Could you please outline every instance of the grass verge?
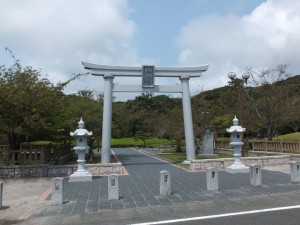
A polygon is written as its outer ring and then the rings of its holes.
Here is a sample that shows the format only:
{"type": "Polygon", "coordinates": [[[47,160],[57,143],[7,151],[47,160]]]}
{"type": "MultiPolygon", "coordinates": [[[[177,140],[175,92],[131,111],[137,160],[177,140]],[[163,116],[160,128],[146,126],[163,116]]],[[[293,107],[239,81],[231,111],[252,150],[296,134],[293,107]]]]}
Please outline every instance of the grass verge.
{"type": "MultiPolygon", "coordinates": [[[[169,160],[173,161],[177,163],[180,163],[186,160],[186,154],[184,153],[170,153],[166,154],[162,153],[158,155],[161,156],[159,157],[165,158],[169,160]]],[[[197,154],[196,159],[210,159],[227,158],[233,158],[233,156],[227,155],[223,155],[209,156],[202,156],[198,155],[197,154]]]]}

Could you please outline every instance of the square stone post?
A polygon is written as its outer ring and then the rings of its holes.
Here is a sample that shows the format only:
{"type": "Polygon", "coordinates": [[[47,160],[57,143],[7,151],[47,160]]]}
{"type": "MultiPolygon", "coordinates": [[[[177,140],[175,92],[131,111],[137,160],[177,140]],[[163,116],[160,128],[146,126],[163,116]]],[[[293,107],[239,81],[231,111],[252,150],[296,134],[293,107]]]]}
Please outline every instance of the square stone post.
{"type": "Polygon", "coordinates": [[[0,211],[2,209],[3,205],[2,203],[3,199],[3,181],[0,181],[0,211]]]}
{"type": "Polygon", "coordinates": [[[207,167],[206,174],[207,186],[207,190],[212,191],[217,191],[219,190],[218,181],[218,172],[216,168],[210,167],[208,169],[207,167]]]}
{"type": "Polygon", "coordinates": [[[262,186],[262,180],[261,169],[261,165],[251,165],[250,168],[250,180],[251,186],[255,187],[262,186]]]}
{"type": "Polygon", "coordinates": [[[118,174],[112,174],[108,176],[108,200],[118,200],[119,198],[119,189],[118,178],[118,174]]]}
{"type": "Polygon", "coordinates": [[[170,195],[171,193],[171,175],[169,171],[163,170],[164,171],[160,171],[160,195],[170,195]]]}
{"type": "Polygon", "coordinates": [[[299,183],[300,181],[300,162],[292,161],[290,163],[291,180],[292,183],[299,183]]]}
{"type": "Polygon", "coordinates": [[[63,178],[58,178],[60,177],[52,179],[51,188],[52,192],[51,193],[51,204],[54,205],[62,205],[63,203],[63,178]]]}
{"type": "Polygon", "coordinates": [[[104,94],[103,113],[103,119],[102,140],[101,159],[101,163],[110,163],[111,159],[111,142],[112,122],[112,97],[113,83],[114,75],[112,74],[106,74],[103,76],[105,80],[104,94]]]}

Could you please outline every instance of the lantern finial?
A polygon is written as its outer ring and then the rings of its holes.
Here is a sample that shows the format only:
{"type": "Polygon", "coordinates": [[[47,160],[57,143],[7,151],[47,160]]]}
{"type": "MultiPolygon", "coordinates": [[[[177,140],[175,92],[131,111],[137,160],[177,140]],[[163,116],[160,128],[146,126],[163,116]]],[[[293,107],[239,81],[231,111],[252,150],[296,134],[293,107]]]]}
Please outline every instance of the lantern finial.
{"type": "Polygon", "coordinates": [[[83,120],[82,121],[82,117],[81,116],[79,123],[78,121],[78,125],[79,129],[84,129],[84,124],[85,124],[83,120]]]}
{"type": "Polygon", "coordinates": [[[235,114],[235,118],[233,120],[233,124],[234,126],[238,126],[239,122],[239,121],[236,116],[235,114]]]}

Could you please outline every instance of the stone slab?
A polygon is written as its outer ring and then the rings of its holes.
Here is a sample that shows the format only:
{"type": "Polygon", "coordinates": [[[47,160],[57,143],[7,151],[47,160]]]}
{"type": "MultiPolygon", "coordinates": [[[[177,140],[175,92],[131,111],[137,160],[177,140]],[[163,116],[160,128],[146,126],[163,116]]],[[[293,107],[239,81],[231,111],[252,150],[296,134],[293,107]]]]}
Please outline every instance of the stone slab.
{"type": "Polygon", "coordinates": [[[88,173],[90,172],[84,171],[86,172],[75,172],[74,174],[70,175],[69,182],[87,182],[92,181],[92,174],[88,173]]]}

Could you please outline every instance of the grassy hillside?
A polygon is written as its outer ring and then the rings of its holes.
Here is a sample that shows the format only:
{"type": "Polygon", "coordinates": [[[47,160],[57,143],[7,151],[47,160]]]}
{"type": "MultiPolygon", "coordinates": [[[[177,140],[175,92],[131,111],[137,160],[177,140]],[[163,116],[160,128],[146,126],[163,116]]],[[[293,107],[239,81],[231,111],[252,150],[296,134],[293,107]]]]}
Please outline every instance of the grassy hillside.
{"type": "Polygon", "coordinates": [[[295,132],[297,133],[292,133],[284,135],[279,136],[273,139],[276,141],[280,140],[291,141],[299,141],[300,139],[300,132],[295,132]]]}

